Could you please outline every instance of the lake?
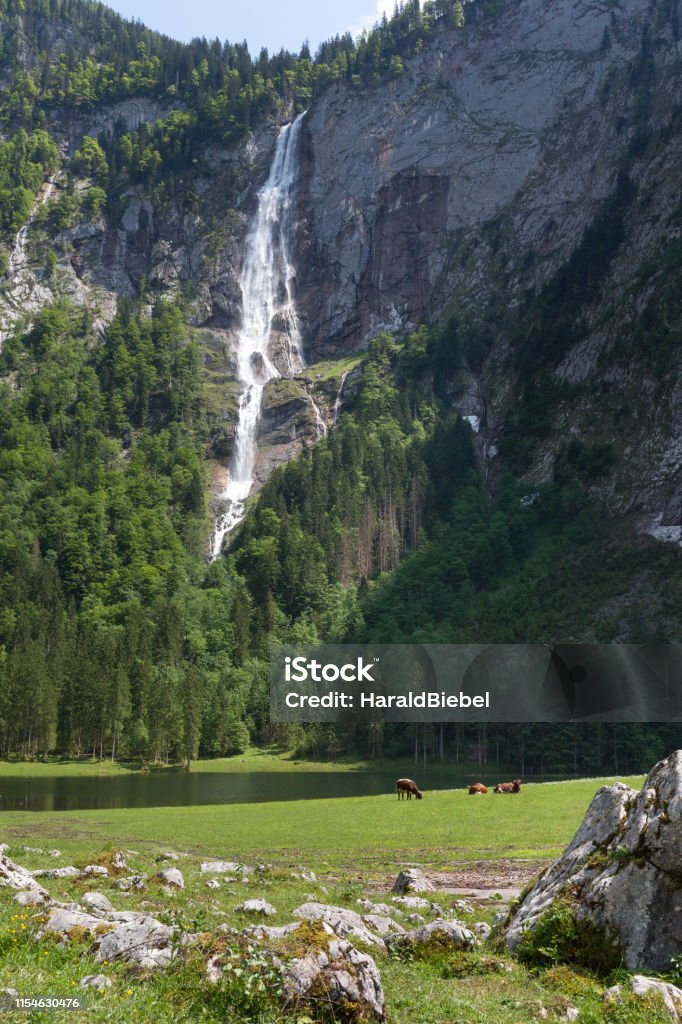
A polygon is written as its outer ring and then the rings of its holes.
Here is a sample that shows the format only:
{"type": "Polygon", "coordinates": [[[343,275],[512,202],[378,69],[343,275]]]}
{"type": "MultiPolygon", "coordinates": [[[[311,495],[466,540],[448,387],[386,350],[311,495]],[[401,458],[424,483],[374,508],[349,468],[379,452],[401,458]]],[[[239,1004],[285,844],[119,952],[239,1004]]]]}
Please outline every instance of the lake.
{"type": "MultiPolygon", "coordinates": [[[[353,772],[298,772],[192,773],[176,772],[93,777],[43,777],[3,778],[0,772],[0,810],[48,811],[239,803],[360,796],[395,792],[396,773],[364,771],[353,772]]],[[[411,772],[424,790],[445,790],[467,786],[474,781],[482,781],[493,786],[500,776],[460,774],[451,769],[430,768],[411,772]]],[[[532,781],[544,781],[539,776],[532,781]]]]}

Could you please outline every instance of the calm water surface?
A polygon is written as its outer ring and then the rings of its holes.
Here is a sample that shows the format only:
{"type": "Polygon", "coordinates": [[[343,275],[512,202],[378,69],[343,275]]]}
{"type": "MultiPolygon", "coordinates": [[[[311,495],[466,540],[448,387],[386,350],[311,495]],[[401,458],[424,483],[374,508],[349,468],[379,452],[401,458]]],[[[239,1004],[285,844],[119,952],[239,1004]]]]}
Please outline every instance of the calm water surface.
{"type": "MultiPolygon", "coordinates": [[[[3,778],[0,767],[0,810],[46,811],[242,803],[372,795],[394,792],[396,772],[303,772],[279,773],[257,772],[237,774],[203,773],[134,774],[114,777],[47,778],[43,777],[3,778]]],[[[404,772],[416,778],[425,791],[450,789],[468,786],[473,780],[493,785],[502,777],[485,774],[477,776],[458,774],[452,770],[434,768],[419,770],[404,772]]]]}

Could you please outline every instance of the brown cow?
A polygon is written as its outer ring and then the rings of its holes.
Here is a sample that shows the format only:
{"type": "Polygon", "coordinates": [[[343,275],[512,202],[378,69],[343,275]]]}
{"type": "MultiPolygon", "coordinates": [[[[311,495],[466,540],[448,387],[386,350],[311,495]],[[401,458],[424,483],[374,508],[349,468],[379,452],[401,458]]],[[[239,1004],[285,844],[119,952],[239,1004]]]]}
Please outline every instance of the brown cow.
{"type": "Polygon", "coordinates": [[[398,779],[396,782],[396,791],[399,799],[402,799],[405,794],[409,800],[413,794],[418,799],[422,799],[423,794],[414,781],[410,779],[398,779]]]}
{"type": "Polygon", "coordinates": [[[487,787],[481,783],[475,783],[470,786],[468,791],[470,795],[482,794],[486,794],[488,791],[487,787]]]}
{"type": "Polygon", "coordinates": [[[506,783],[499,783],[494,788],[494,793],[518,793],[521,788],[521,780],[517,779],[512,782],[506,783]]]}

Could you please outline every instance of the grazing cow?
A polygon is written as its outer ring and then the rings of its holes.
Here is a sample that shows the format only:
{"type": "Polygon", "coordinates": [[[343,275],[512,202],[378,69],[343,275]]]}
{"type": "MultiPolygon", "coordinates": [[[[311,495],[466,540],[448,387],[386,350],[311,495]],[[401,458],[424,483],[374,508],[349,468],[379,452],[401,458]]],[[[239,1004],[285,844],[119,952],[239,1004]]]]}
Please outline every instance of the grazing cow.
{"type": "Polygon", "coordinates": [[[512,782],[506,783],[500,783],[494,787],[494,793],[518,793],[521,788],[521,780],[517,779],[512,782]]]}
{"type": "Polygon", "coordinates": [[[487,787],[481,783],[475,783],[470,786],[468,791],[470,795],[482,794],[486,794],[488,791],[487,787]]]}
{"type": "Polygon", "coordinates": [[[405,794],[409,800],[413,794],[418,799],[422,799],[423,794],[414,781],[410,779],[400,779],[396,781],[396,791],[399,799],[402,799],[405,794]]]}

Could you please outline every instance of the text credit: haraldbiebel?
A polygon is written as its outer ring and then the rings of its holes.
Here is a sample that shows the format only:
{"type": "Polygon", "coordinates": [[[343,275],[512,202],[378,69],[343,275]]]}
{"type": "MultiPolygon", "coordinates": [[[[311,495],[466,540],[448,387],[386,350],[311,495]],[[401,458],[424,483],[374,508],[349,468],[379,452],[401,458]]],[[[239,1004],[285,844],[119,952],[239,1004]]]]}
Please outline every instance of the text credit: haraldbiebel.
{"type": "Polygon", "coordinates": [[[682,719],[682,648],[678,645],[608,645],[560,644],[468,645],[409,644],[403,645],[274,645],[270,654],[271,720],[280,722],[423,721],[557,722],[586,721],[666,721],[682,719]]]}

